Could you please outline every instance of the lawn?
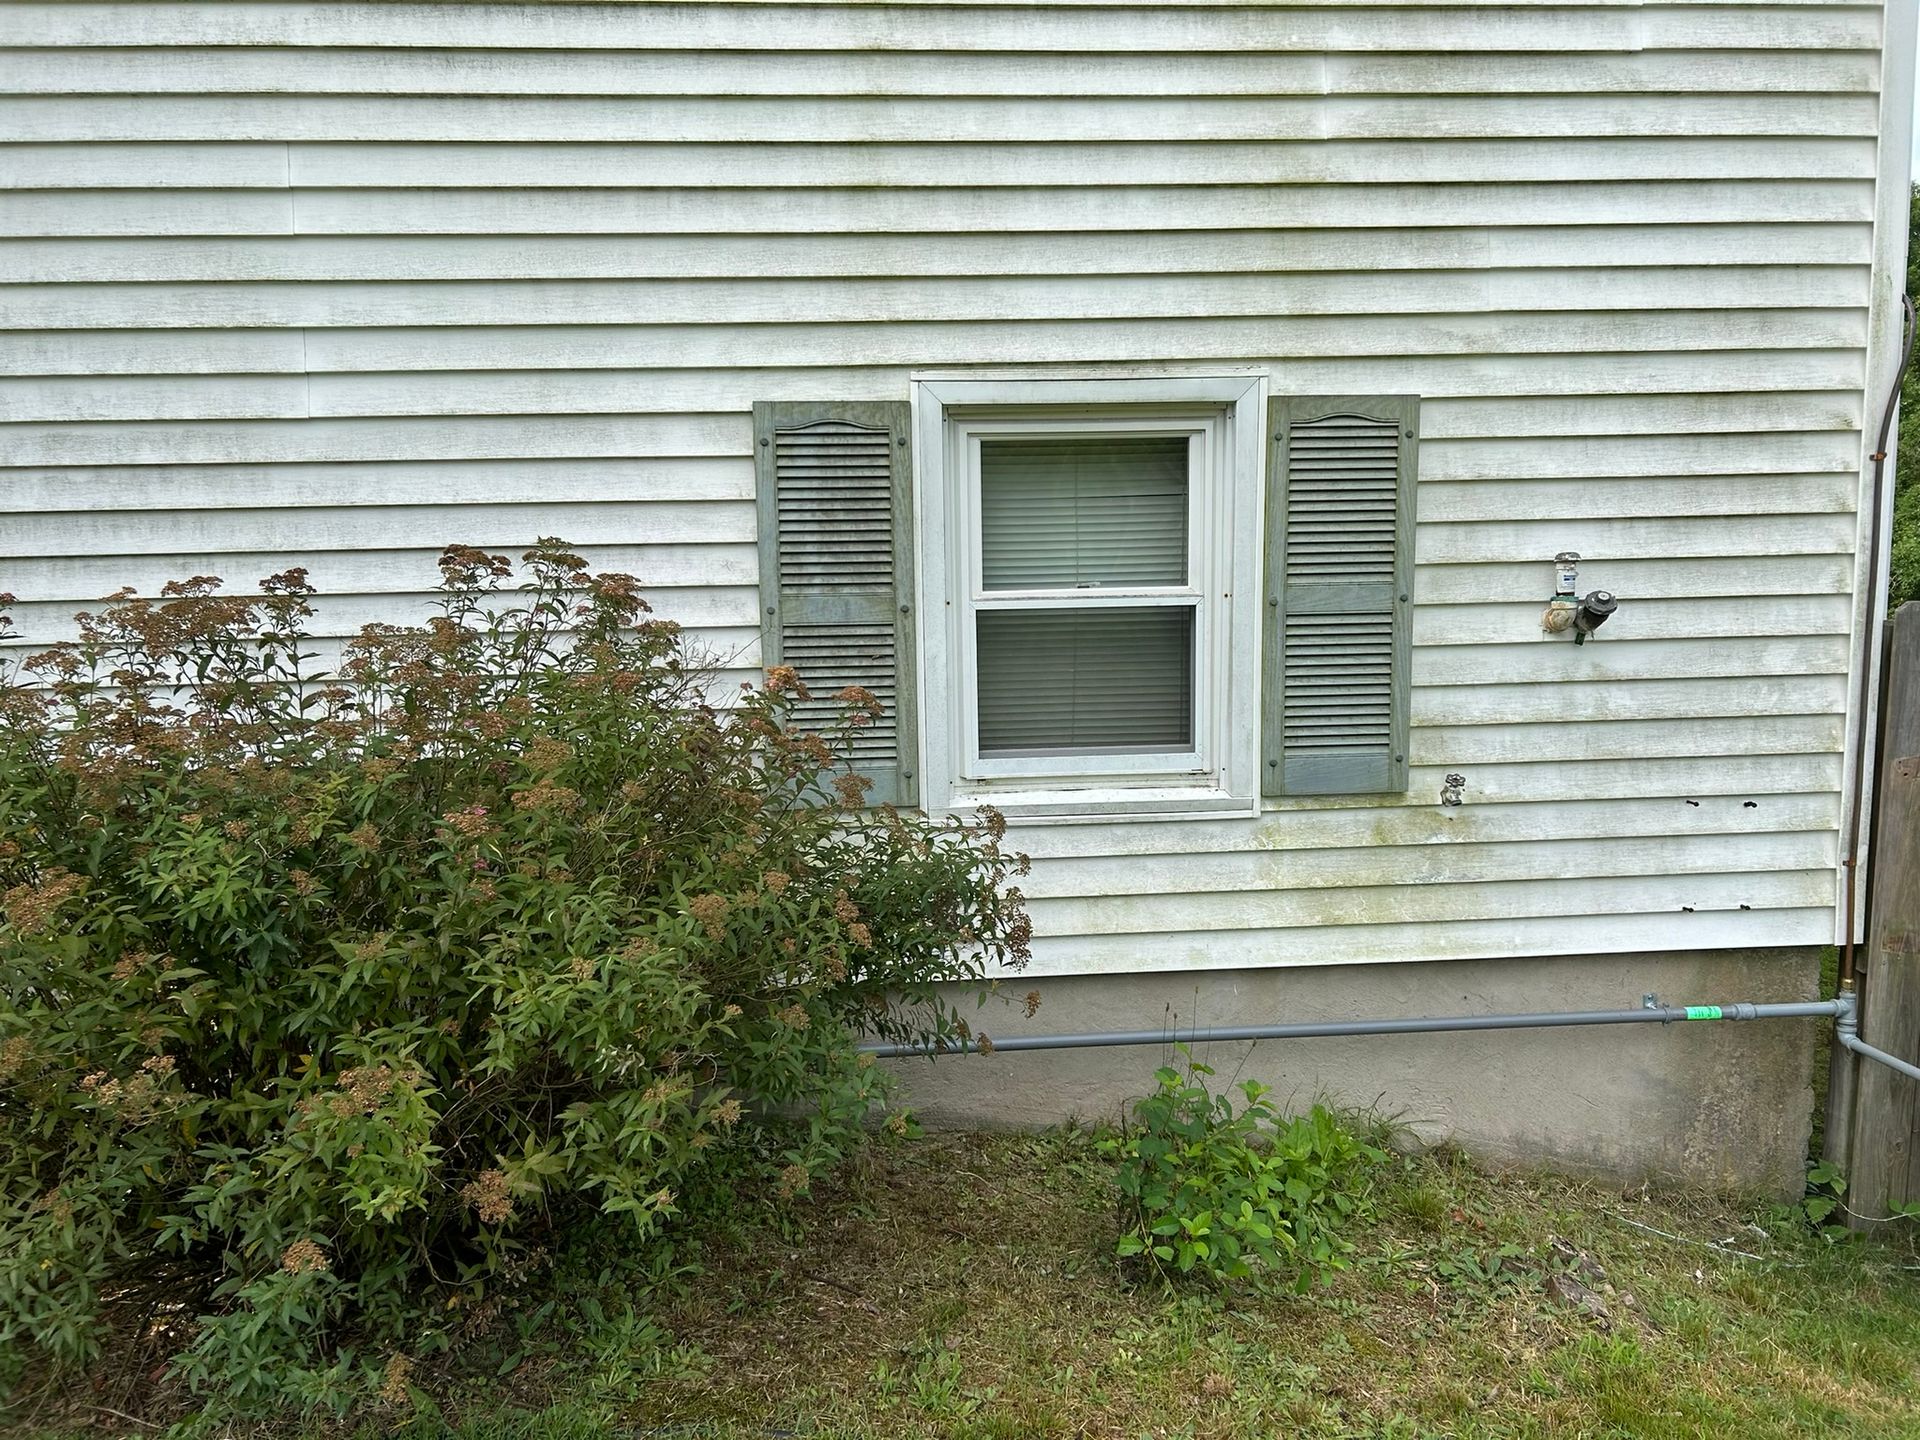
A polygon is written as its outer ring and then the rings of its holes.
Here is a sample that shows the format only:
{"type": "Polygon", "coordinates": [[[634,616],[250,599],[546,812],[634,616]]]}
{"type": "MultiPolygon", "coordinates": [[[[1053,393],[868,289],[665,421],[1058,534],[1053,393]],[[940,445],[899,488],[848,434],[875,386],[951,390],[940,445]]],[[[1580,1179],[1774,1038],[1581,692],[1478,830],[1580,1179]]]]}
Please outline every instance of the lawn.
{"type": "Polygon", "coordinates": [[[1354,1267],[1308,1295],[1179,1293],[1126,1283],[1109,1257],[1114,1229],[1110,1168],[1084,1134],[941,1137],[887,1145],[842,1184],[788,1217],[739,1221],[643,1309],[627,1309],[628,1280],[573,1259],[566,1303],[524,1342],[509,1323],[465,1358],[498,1374],[441,1391],[445,1417],[363,1431],[492,1440],[597,1440],[614,1436],[1121,1437],[1920,1436],[1920,1280],[1909,1248],[1822,1240],[1795,1213],[1486,1171],[1449,1152],[1391,1159],[1379,1177],[1376,1215],[1359,1229],[1354,1267]]]}
{"type": "MultiPolygon", "coordinates": [[[[586,1236],[512,1303],[471,1319],[451,1357],[413,1373],[416,1410],[397,1405],[353,1434],[447,1440],[626,1440],[632,1437],[1113,1437],[1697,1437],[1920,1436],[1920,1277],[1911,1245],[1823,1240],[1797,1211],[1484,1170],[1450,1151],[1393,1156],[1376,1173],[1374,1214],[1354,1230],[1354,1266],[1311,1293],[1184,1293],[1127,1281],[1110,1257],[1115,1230],[1111,1164],[1083,1132],[1035,1136],[948,1135],[883,1142],[837,1183],[792,1207],[705,1218],[709,1237],[644,1275],[612,1244],[586,1236]]],[[[140,1383],[144,1360],[61,1403],[56,1433],[151,1435],[169,1409],[140,1383]]],[[[339,1429],[276,1425],[260,1436],[336,1440],[339,1429]]]]}

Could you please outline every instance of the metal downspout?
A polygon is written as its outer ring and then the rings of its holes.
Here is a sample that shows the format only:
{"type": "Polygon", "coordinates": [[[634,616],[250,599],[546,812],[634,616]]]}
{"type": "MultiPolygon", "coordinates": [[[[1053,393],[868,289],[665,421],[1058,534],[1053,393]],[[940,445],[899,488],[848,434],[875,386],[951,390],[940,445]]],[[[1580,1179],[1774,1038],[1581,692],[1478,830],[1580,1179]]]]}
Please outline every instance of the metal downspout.
{"type": "MultiPolygon", "coordinates": [[[[1904,377],[1911,362],[1916,330],[1916,311],[1913,296],[1902,294],[1903,319],[1900,360],[1886,398],[1874,452],[1871,502],[1867,510],[1869,586],[1854,711],[1859,718],[1853,738],[1848,829],[1842,861],[1844,872],[1843,931],[1835,994],[1852,1007],[1856,997],[1858,966],[1855,937],[1860,923],[1860,846],[1868,797],[1866,778],[1869,735],[1867,724],[1869,688],[1876,674],[1884,688],[1887,638],[1880,609],[1882,590],[1879,579],[1887,462],[1904,377]],[[1882,635],[1878,664],[1872,663],[1865,647],[1878,629],[1882,635]]],[[[1844,1172],[1852,1171],[1852,1134],[1858,1070],[1835,1053],[1829,1058],[1824,1157],[1844,1172]]],[[[1834,1039],[1838,1050],[1861,1055],[1856,1028],[1853,1046],[1846,1043],[1849,1023],[1857,1027],[1857,1013],[1837,1021],[1834,1039]]]]}
{"type": "MultiPolygon", "coordinates": [[[[1863,652],[1854,709],[1860,718],[1854,739],[1848,845],[1844,859],[1845,883],[1843,946],[1838,969],[1838,988],[1841,994],[1851,994],[1856,984],[1855,934],[1857,929],[1859,852],[1863,823],[1867,745],[1868,686],[1876,675],[1884,682],[1884,666],[1868,664],[1863,652]]],[[[1884,406],[1875,452],[1871,456],[1874,466],[1869,524],[1867,573],[1874,588],[1869,592],[1865,634],[1870,637],[1881,627],[1879,578],[1886,463],[1904,377],[1912,359],[1916,329],[1916,310],[1913,296],[1902,294],[1903,318],[1901,358],[1884,406]]]]}

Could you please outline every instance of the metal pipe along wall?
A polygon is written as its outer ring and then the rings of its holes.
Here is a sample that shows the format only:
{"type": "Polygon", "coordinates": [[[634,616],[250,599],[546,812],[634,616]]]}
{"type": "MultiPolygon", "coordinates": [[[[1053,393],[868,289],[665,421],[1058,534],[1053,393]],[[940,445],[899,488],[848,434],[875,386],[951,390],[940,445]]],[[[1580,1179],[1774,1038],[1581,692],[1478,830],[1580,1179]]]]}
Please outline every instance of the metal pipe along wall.
{"type": "Polygon", "coordinates": [[[1640,1023],[1674,1023],[1809,1018],[1844,1018],[1854,1013],[1851,997],[1823,1001],[1681,1006],[1644,1005],[1637,1009],[1318,1021],[1196,1029],[1183,1033],[1175,1029],[1011,1036],[1000,1040],[978,1035],[939,1049],[920,1043],[868,1042],[858,1048],[883,1059],[944,1054],[1058,1050],[1181,1043],[1196,1044],[1330,1037],[1549,1028],[1640,1023]]]}

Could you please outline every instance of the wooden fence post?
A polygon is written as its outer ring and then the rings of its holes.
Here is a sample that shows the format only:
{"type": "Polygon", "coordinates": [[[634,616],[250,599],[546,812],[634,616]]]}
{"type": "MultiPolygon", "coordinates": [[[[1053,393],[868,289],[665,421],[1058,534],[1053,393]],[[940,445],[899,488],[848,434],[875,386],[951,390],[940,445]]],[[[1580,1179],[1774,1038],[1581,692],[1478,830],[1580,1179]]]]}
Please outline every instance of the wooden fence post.
{"type": "MultiPolygon", "coordinates": [[[[1872,849],[1868,860],[1871,880],[1865,967],[1860,993],[1862,1039],[1905,1060],[1920,1057],[1920,601],[1903,605],[1891,619],[1872,849]]],[[[1847,1202],[1856,1228],[1871,1228],[1895,1206],[1920,1201],[1920,1082],[1863,1058],[1858,1063],[1847,1202]]]]}

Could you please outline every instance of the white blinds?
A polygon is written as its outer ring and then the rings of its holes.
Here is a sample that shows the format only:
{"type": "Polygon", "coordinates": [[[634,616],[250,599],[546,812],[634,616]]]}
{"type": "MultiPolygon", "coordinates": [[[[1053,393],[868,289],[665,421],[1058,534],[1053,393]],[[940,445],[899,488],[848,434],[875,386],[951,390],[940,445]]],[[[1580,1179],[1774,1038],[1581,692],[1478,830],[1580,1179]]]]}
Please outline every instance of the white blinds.
{"type": "Polygon", "coordinates": [[[996,438],[980,443],[983,581],[986,591],[1182,585],[1187,579],[1188,436],[1101,435],[1059,438],[996,438]]]}
{"type": "Polygon", "coordinates": [[[1188,606],[1065,609],[1026,608],[982,611],[977,614],[979,748],[983,757],[1045,754],[1078,751],[1129,752],[1184,751],[1193,744],[1192,712],[1194,611],[1188,606]]]}

